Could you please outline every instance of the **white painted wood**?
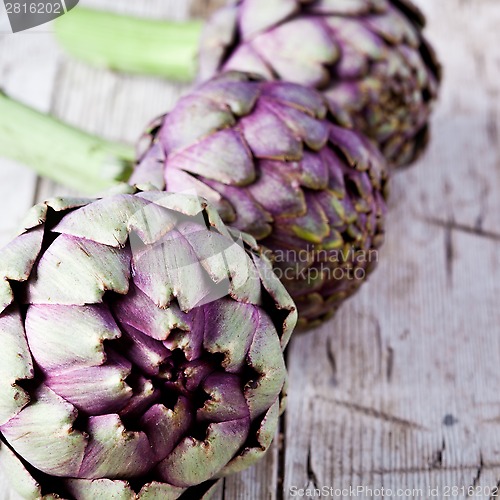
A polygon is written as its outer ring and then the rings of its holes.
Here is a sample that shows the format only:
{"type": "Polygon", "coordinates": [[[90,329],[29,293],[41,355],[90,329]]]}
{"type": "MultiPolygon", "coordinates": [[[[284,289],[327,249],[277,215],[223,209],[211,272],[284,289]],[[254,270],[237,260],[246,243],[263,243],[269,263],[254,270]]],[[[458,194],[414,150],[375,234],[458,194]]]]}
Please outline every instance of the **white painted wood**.
{"type": "MultiPolygon", "coordinates": [[[[497,29],[500,24],[499,0],[417,0],[429,17],[429,34],[445,64],[445,82],[434,120],[434,139],[426,156],[412,169],[395,176],[386,244],[380,256],[380,266],[366,287],[342,308],[336,318],[316,331],[294,339],[288,353],[290,376],[289,407],[285,419],[283,448],[274,447],[263,462],[247,472],[225,480],[215,499],[290,499],[290,487],[331,486],[338,489],[351,486],[422,489],[427,495],[427,488],[441,488],[437,498],[444,498],[444,486],[492,487],[500,482],[500,267],[500,145],[500,47],[497,29]]],[[[153,79],[102,72],[60,56],[47,33],[21,37],[0,36],[0,87],[85,129],[117,140],[134,141],[149,119],[169,108],[186,88],[153,79]]],[[[22,167],[0,160],[0,244],[34,197],[34,176],[22,167]]],[[[85,3],[142,15],[182,18],[189,12],[204,16],[219,1],[197,0],[192,3],[175,0],[151,0],[147,2],[84,0],[85,3]]],[[[68,191],[42,181],[36,194],[37,200],[68,191]]],[[[0,500],[11,498],[0,488],[0,500]]],[[[384,498],[419,498],[393,495],[384,498]]]]}

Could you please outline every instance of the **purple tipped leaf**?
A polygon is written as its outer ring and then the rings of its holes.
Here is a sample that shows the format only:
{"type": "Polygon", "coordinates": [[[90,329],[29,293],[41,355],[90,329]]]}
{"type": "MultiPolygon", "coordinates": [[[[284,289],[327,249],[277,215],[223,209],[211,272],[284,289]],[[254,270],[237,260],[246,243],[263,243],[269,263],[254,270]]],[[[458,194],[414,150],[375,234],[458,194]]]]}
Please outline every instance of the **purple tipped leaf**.
{"type": "Polygon", "coordinates": [[[386,54],[387,49],[383,41],[364,24],[354,19],[346,19],[338,17],[327,17],[326,22],[329,28],[334,31],[335,35],[342,44],[343,49],[346,46],[352,49],[354,54],[359,54],[364,56],[368,60],[378,60],[383,58],[386,54]]]}
{"type": "Polygon", "coordinates": [[[279,306],[282,311],[288,311],[283,324],[283,333],[280,339],[282,351],[286,348],[297,322],[298,313],[294,302],[273,271],[270,263],[267,258],[263,257],[259,259],[254,256],[254,262],[261,278],[263,285],[266,290],[279,306]]]}
{"type": "Polygon", "coordinates": [[[269,27],[285,19],[292,14],[298,9],[296,0],[275,0],[272,2],[265,0],[243,0],[239,15],[241,28],[243,39],[247,39],[251,37],[256,33],[269,27]]]}
{"type": "Polygon", "coordinates": [[[331,126],[330,135],[332,139],[340,148],[348,160],[351,167],[361,170],[368,170],[372,162],[372,152],[366,148],[366,144],[359,135],[356,134],[349,130],[335,126],[331,126]]]}
{"type": "Polygon", "coordinates": [[[266,238],[272,231],[273,216],[260,205],[254,202],[256,201],[247,190],[243,190],[206,179],[205,182],[214,189],[221,193],[234,209],[236,217],[232,223],[238,230],[249,232],[259,239],[266,238]]]}
{"type": "Polygon", "coordinates": [[[328,80],[328,73],[324,66],[333,63],[339,59],[340,52],[321,20],[314,18],[302,18],[288,22],[257,36],[252,43],[253,48],[269,63],[273,65],[281,80],[293,82],[312,87],[322,84],[328,80]]]}
{"type": "Polygon", "coordinates": [[[207,200],[220,214],[223,219],[227,221],[233,221],[236,216],[235,212],[230,203],[222,197],[219,192],[211,188],[205,183],[197,179],[194,175],[179,169],[169,169],[165,171],[165,183],[168,190],[179,192],[193,192],[207,200]]]}
{"type": "Polygon", "coordinates": [[[45,383],[50,389],[73,405],[79,410],[92,415],[103,415],[120,411],[132,397],[132,388],[126,383],[126,379],[131,373],[131,364],[128,368],[108,363],[106,365],[80,369],[67,370],[49,374],[45,379],[45,383]]]}
{"type": "Polygon", "coordinates": [[[295,137],[293,133],[279,117],[260,103],[256,107],[253,114],[242,119],[240,124],[244,137],[254,156],[260,159],[295,160],[300,159],[302,152],[302,143],[295,137]]]}
{"type": "Polygon", "coordinates": [[[121,327],[124,331],[122,342],[122,350],[129,360],[130,358],[135,365],[141,368],[144,373],[151,376],[158,376],[162,366],[172,353],[160,342],[154,339],[131,326],[125,324],[121,327]]]}
{"type": "Polygon", "coordinates": [[[259,312],[258,323],[254,339],[248,351],[248,364],[258,375],[258,379],[250,381],[245,388],[245,397],[247,400],[251,418],[254,419],[262,414],[270,408],[278,398],[286,378],[286,369],[283,358],[279,356],[281,348],[276,332],[275,328],[270,318],[259,312]]]}
{"type": "Polygon", "coordinates": [[[205,306],[205,320],[207,325],[214,325],[206,330],[205,337],[204,346],[207,351],[214,354],[219,353],[224,354],[224,360],[223,365],[226,371],[230,373],[238,371],[244,360],[252,341],[253,333],[257,325],[258,318],[255,306],[243,304],[231,304],[230,299],[223,299],[215,303],[205,306]]]}
{"type": "Polygon", "coordinates": [[[287,170],[288,164],[283,165],[282,163],[270,161],[261,161],[260,166],[261,174],[259,178],[252,186],[248,188],[248,191],[256,202],[266,207],[273,217],[281,216],[288,217],[292,217],[305,214],[307,210],[306,200],[298,182],[294,182],[298,175],[292,171],[292,169],[287,170]]]}
{"type": "Polygon", "coordinates": [[[320,155],[322,162],[327,167],[329,174],[328,189],[340,202],[346,195],[346,191],[344,175],[345,164],[335,152],[331,150],[323,150],[320,155]]]}
{"type": "Polygon", "coordinates": [[[321,245],[324,240],[330,235],[330,223],[326,215],[314,194],[306,193],[306,200],[308,208],[307,214],[293,219],[293,222],[289,222],[285,219],[278,221],[281,228],[285,230],[289,229],[299,238],[313,244],[321,245]]]}
{"type": "Polygon", "coordinates": [[[26,334],[33,357],[43,371],[48,371],[97,366],[102,365],[106,360],[106,354],[104,350],[104,341],[116,339],[122,335],[112,316],[106,307],[99,305],[77,306],[53,305],[34,305],[29,307],[26,316],[26,334]]]}
{"type": "Polygon", "coordinates": [[[276,82],[271,83],[264,83],[262,86],[262,95],[267,98],[271,98],[286,106],[290,106],[304,112],[321,119],[325,118],[327,111],[324,99],[314,90],[297,84],[286,82],[276,82]]]}
{"type": "Polygon", "coordinates": [[[129,484],[125,481],[106,479],[98,479],[94,480],[82,479],[67,479],[64,483],[69,493],[75,498],[82,500],[93,500],[106,498],[106,500],[136,500],[136,496],[129,484]]]}
{"type": "Polygon", "coordinates": [[[248,149],[240,134],[232,130],[222,130],[214,133],[189,147],[170,155],[168,162],[169,168],[183,170],[228,184],[247,185],[255,180],[255,172],[248,149]],[[234,168],[237,163],[239,168],[234,168]]]}
{"type": "Polygon", "coordinates": [[[221,475],[230,475],[238,473],[246,469],[251,465],[262,458],[267,452],[275,436],[280,413],[280,404],[277,400],[264,416],[257,432],[257,438],[258,446],[245,448],[242,453],[229,462],[227,466],[221,471],[221,475]]]}
{"type": "Polygon", "coordinates": [[[33,266],[39,254],[41,248],[43,235],[43,230],[39,228],[20,235],[1,250],[0,257],[0,314],[14,299],[13,293],[8,280],[25,282],[29,277],[33,266]]]}
{"type": "Polygon", "coordinates": [[[89,203],[90,199],[86,198],[53,198],[36,205],[31,208],[23,219],[20,225],[20,234],[21,234],[28,230],[36,227],[46,222],[47,214],[49,207],[58,212],[80,207],[89,203]]]}
{"type": "Polygon", "coordinates": [[[136,255],[133,262],[134,276],[134,283],[141,290],[157,305],[161,308],[167,307],[175,296],[182,311],[187,311],[210,300],[214,293],[220,293],[199,261],[194,250],[187,240],[177,229],[168,234],[169,239],[165,238],[141,255],[136,255]]]}
{"type": "Polygon", "coordinates": [[[131,247],[133,253],[141,252],[143,245],[151,245],[157,243],[171,231],[179,225],[180,221],[182,221],[182,217],[179,213],[160,206],[155,203],[151,203],[131,215],[128,222],[128,229],[131,247]]]}
{"type": "Polygon", "coordinates": [[[197,411],[197,418],[202,421],[222,422],[250,418],[249,410],[247,406],[245,398],[242,392],[241,381],[239,376],[219,373],[214,373],[207,378],[203,384],[203,390],[209,398],[205,403],[204,406],[197,411]]]}
{"type": "Polygon", "coordinates": [[[133,394],[128,403],[120,412],[122,418],[135,418],[139,417],[156,402],[161,399],[161,391],[153,386],[152,382],[141,376],[134,382],[133,394]]]}
{"type": "Polygon", "coordinates": [[[300,169],[302,173],[300,180],[302,186],[315,190],[323,190],[327,188],[329,180],[329,173],[327,165],[321,156],[307,151],[305,151],[302,161],[300,163],[300,169]]]}
{"type": "Polygon", "coordinates": [[[129,184],[140,187],[151,185],[157,189],[165,189],[165,183],[162,166],[165,159],[162,148],[160,144],[155,144],[153,148],[140,158],[141,163],[133,172],[129,180],[129,184]]]}
{"type": "Polygon", "coordinates": [[[418,48],[420,44],[420,37],[417,30],[409,24],[401,12],[390,6],[385,16],[369,16],[366,20],[367,26],[393,45],[399,44],[404,42],[413,47],[418,48]]]}
{"type": "Polygon", "coordinates": [[[203,86],[203,91],[198,94],[196,89],[193,94],[205,97],[215,102],[223,109],[227,107],[237,116],[244,116],[251,112],[254,107],[259,95],[259,88],[253,82],[245,82],[238,73],[228,73],[223,75],[216,81],[209,82],[203,86]],[[234,85],[234,81],[240,81],[240,85],[234,85]]]}
{"type": "Polygon", "coordinates": [[[243,445],[248,435],[248,419],[209,424],[206,438],[202,441],[189,437],[185,438],[164,461],[159,464],[158,471],[162,479],[176,486],[187,487],[201,483],[215,476],[231,459],[243,445]],[[199,467],[200,462],[204,464],[203,468],[199,467]]]}
{"type": "Polygon", "coordinates": [[[273,79],[273,74],[268,65],[266,65],[264,61],[252,46],[252,42],[239,46],[224,65],[223,69],[224,71],[239,70],[243,69],[248,72],[254,74],[259,75],[268,80],[273,79]]]}
{"type": "Polygon", "coordinates": [[[118,299],[113,305],[113,309],[118,318],[121,322],[131,326],[154,339],[159,340],[165,340],[173,329],[189,330],[185,315],[173,304],[167,309],[159,309],[150,298],[136,287],[131,287],[126,300],[122,300],[118,299]]]}
{"type": "Polygon", "coordinates": [[[147,200],[167,209],[172,210],[191,217],[198,217],[195,219],[202,223],[203,221],[203,213],[206,208],[206,202],[193,193],[176,193],[152,191],[138,193],[136,196],[147,200]]]}
{"type": "Polygon", "coordinates": [[[162,461],[168,456],[179,443],[184,436],[188,433],[193,423],[192,410],[189,401],[180,396],[173,409],[166,408],[163,404],[153,405],[144,415],[141,419],[141,427],[148,436],[150,442],[155,456],[155,461],[162,461]]]}
{"type": "Polygon", "coordinates": [[[95,479],[105,477],[139,477],[149,469],[154,459],[149,441],[144,432],[132,432],[125,429],[118,415],[91,416],[88,425],[89,441],[80,471],[75,476],[88,479],[95,479]]]}
{"type": "Polygon", "coordinates": [[[223,57],[226,45],[230,44],[235,33],[235,29],[237,20],[237,9],[231,6],[227,6],[220,9],[215,12],[210,23],[207,23],[204,27],[202,37],[202,45],[208,49],[207,57],[202,58],[198,61],[199,67],[199,78],[203,81],[207,79],[216,72],[220,59],[223,57]]]}
{"type": "MultiPolygon", "coordinates": [[[[176,500],[181,497],[181,496],[187,489],[176,487],[165,483],[153,482],[152,483],[145,485],[140,491],[138,495],[137,500],[176,500]]],[[[206,500],[210,500],[210,497],[207,497],[206,500]]]]}
{"type": "Polygon", "coordinates": [[[32,379],[34,375],[33,362],[30,353],[22,322],[22,318],[18,309],[13,306],[8,310],[0,314],[0,335],[2,339],[2,347],[0,350],[0,425],[2,425],[21,411],[21,409],[27,405],[30,399],[29,395],[16,383],[19,381],[32,379]]]}
{"type": "Polygon", "coordinates": [[[120,294],[127,294],[130,265],[130,256],[125,252],[120,252],[113,248],[90,241],[66,235],[60,235],[41,258],[37,268],[36,276],[32,276],[28,285],[28,300],[34,304],[55,304],[80,305],[100,302],[105,291],[112,290],[120,294]]]}
{"type": "MultiPolygon", "coordinates": [[[[341,247],[344,243],[342,236],[334,228],[341,230],[345,228],[346,222],[346,215],[342,200],[339,200],[334,192],[329,190],[326,190],[318,195],[317,200],[323,212],[326,216],[330,223],[331,234],[335,232],[339,235],[341,247]]],[[[331,239],[329,237],[330,242],[331,244],[331,239]]]]}
{"type": "Polygon", "coordinates": [[[263,99],[262,102],[265,102],[265,106],[282,119],[287,126],[311,149],[315,151],[321,150],[327,144],[329,133],[329,128],[327,123],[315,119],[309,115],[291,107],[286,108],[277,104],[273,104],[272,100],[268,101],[263,99]]]}
{"type": "Polygon", "coordinates": [[[41,488],[39,484],[26,469],[22,462],[19,459],[10,449],[7,445],[0,441],[0,466],[3,470],[5,476],[9,478],[13,490],[20,495],[21,498],[31,500],[37,500],[42,497],[41,488]]]}
{"type": "Polygon", "coordinates": [[[185,332],[178,328],[172,332],[164,343],[165,346],[172,351],[176,349],[182,350],[187,360],[191,361],[202,356],[203,352],[203,343],[205,324],[205,307],[198,307],[185,315],[187,327],[185,332]]]}
{"type": "Polygon", "coordinates": [[[178,151],[198,140],[216,131],[225,128],[234,124],[235,120],[232,114],[226,109],[209,99],[194,97],[181,102],[175,110],[167,116],[165,123],[161,131],[161,140],[164,146],[169,153],[178,151]]]}
{"type": "Polygon", "coordinates": [[[44,385],[42,385],[35,391],[35,400],[7,423],[0,427],[1,432],[9,444],[29,463],[43,472],[56,476],[78,476],[87,444],[86,436],[72,427],[77,415],[75,408],[44,385]]]}
{"type": "Polygon", "coordinates": [[[129,195],[124,194],[111,198],[113,199],[105,198],[85,206],[69,214],[58,224],[52,230],[53,232],[75,236],[113,247],[123,246],[127,240],[128,236],[128,223],[130,219],[134,214],[143,210],[147,210],[147,203],[139,198],[129,195]]]}

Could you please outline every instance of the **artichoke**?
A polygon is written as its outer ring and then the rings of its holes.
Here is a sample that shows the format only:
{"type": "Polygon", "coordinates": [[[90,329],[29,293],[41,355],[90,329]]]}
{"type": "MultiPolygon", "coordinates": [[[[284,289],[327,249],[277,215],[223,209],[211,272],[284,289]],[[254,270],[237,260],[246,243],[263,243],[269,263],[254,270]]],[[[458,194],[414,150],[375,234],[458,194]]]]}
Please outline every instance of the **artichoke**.
{"type": "Polygon", "coordinates": [[[286,377],[283,350],[294,326],[296,313],[291,300],[252,238],[226,228],[215,211],[194,197],[149,191],[121,193],[100,199],[52,199],[33,208],[24,223],[22,233],[0,252],[0,331],[2,336],[0,394],[0,460],[22,498],[111,499],[153,499],[200,498],[216,478],[245,468],[258,459],[269,446],[276,430],[286,377]]]}
{"type": "Polygon", "coordinates": [[[325,99],[317,91],[291,83],[260,81],[244,73],[228,72],[204,84],[180,100],[172,112],[155,121],[148,130],[139,152],[140,160],[130,182],[140,184],[151,181],[156,187],[174,192],[193,191],[207,199],[216,207],[224,221],[253,236],[272,253],[276,272],[297,304],[301,327],[312,325],[332,315],[344,299],[356,291],[377,262],[377,250],[383,242],[387,175],[386,162],[372,143],[356,132],[331,124],[325,99]]]}
{"type": "Polygon", "coordinates": [[[410,0],[231,0],[229,6],[217,12],[205,30],[202,40],[199,65],[202,79],[206,79],[223,70],[237,70],[257,73],[269,79],[279,79],[321,89],[326,96],[332,113],[339,124],[357,129],[375,141],[392,166],[404,166],[415,160],[425,147],[428,139],[428,122],[433,103],[436,99],[442,71],[432,48],[423,36],[424,16],[410,0]]]}

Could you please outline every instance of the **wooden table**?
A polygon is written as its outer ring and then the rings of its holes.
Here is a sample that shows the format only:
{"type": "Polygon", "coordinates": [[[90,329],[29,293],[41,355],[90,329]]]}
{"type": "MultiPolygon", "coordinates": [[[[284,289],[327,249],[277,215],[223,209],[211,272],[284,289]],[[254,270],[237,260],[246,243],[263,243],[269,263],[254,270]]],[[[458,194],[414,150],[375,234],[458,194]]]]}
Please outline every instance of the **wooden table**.
{"type": "MultiPolygon", "coordinates": [[[[215,499],[293,499],[294,488],[328,487],[336,489],[364,487],[392,489],[384,498],[432,498],[427,488],[440,488],[437,498],[445,498],[445,487],[493,487],[500,483],[500,34],[500,2],[496,0],[418,0],[429,19],[428,34],[445,65],[445,78],[441,99],[433,120],[433,141],[427,154],[415,167],[394,177],[386,244],[380,256],[380,266],[363,290],[343,307],[334,320],[310,334],[294,338],[289,349],[290,390],[288,410],[281,424],[282,435],[265,460],[249,471],[224,481],[215,499]]],[[[171,107],[185,87],[147,78],[127,76],[92,69],[61,54],[47,28],[32,34],[0,36],[0,86],[14,96],[92,132],[123,141],[134,141],[148,120],[171,107]]],[[[0,159],[0,244],[6,243],[21,216],[33,202],[69,191],[37,178],[25,167],[0,159]]],[[[202,11],[208,0],[194,2],[175,0],[148,0],[144,2],[98,0],[85,2],[146,15],[185,18],[193,7],[202,11]]],[[[4,480],[0,500],[13,499],[4,480]]],[[[382,498],[366,490],[357,498],[382,498]]],[[[466,498],[461,492],[452,498],[466,498]]],[[[478,493],[473,498],[489,498],[478,493]]]]}

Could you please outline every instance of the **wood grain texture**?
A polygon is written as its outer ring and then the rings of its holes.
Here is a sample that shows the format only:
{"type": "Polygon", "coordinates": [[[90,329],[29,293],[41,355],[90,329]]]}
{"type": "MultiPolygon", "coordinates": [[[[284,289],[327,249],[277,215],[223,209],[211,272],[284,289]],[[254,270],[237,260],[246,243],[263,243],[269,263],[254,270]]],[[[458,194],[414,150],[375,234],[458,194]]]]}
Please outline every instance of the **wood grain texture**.
{"type": "MultiPolygon", "coordinates": [[[[440,104],[433,119],[433,140],[428,152],[415,167],[394,177],[386,246],[381,251],[379,268],[362,291],[342,308],[336,318],[310,334],[294,337],[287,356],[290,375],[289,406],[281,429],[283,435],[262,463],[242,474],[224,480],[215,496],[216,500],[278,500],[291,498],[292,487],[363,487],[423,490],[384,498],[429,498],[428,487],[441,488],[437,498],[444,498],[444,486],[495,487],[500,481],[500,110],[500,46],[497,33],[500,22],[499,0],[418,0],[429,19],[428,34],[446,68],[440,104]]],[[[0,86],[24,100],[83,128],[117,140],[134,141],[149,120],[170,108],[186,87],[152,79],[95,70],[59,54],[49,33],[42,32],[32,35],[0,36],[0,86]]],[[[30,203],[68,190],[36,179],[28,170],[0,159],[0,244],[4,242],[30,203]]],[[[221,0],[166,1],[88,0],[82,3],[142,15],[175,18],[208,14],[221,0]]],[[[12,500],[5,479],[0,479],[0,500],[12,500]]],[[[461,493],[452,498],[467,498],[461,493]]]]}

